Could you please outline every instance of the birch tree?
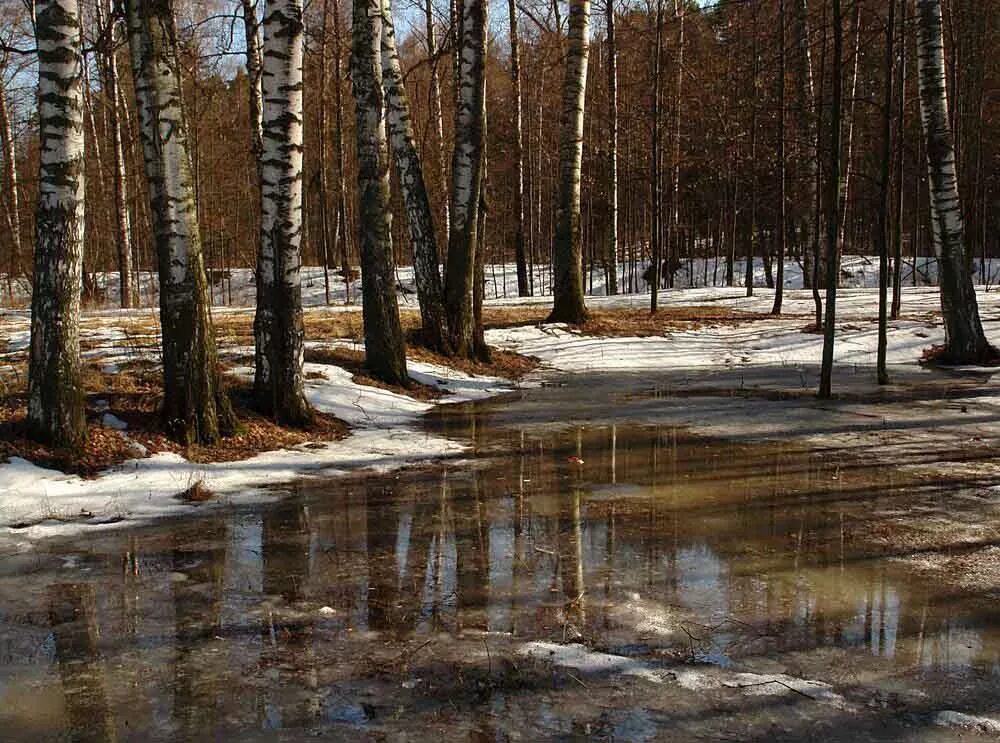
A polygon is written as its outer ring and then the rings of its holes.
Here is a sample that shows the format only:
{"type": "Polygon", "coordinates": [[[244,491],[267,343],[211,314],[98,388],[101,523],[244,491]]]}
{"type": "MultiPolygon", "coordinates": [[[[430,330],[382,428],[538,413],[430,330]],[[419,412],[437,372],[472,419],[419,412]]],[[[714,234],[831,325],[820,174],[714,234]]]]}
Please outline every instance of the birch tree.
{"type": "Polygon", "coordinates": [[[605,16],[607,55],[608,117],[609,121],[608,142],[608,211],[608,243],[606,260],[608,264],[607,279],[608,294],[613,295],[618,294],[617,271],[618,241],[618,96],[617,47],[614,0],[605,0],[605,16]]]}
{"type": "Polygon", "coordinates": [[[443,119],[441,97],[440,77],[438,73],[438,50],[436,44],[435,26],[433,12],[433,0],[425,0],[424,7],[426,43],[428,58],[432,60],[430,68],[429,95],[431,126],[437,160],[438,175],[442,190],[446,195],[440,199],[442,214],[442,228],[444,232],[443,243],[449,245],[450,221],[449,199],[447,195],[447,161],[444,144],[443,119]]]}
{"type": "Polygon", "coordinates": [[[246,66],[248,81],[248,96],[251,139],[251,148],[256,160],[259,164],[263,151],[263,105],[262,72],[263,65],[260,21],[258,17],[258,0],[241,0],[246,48],[246,66]]]}
{"type": "Polygon", "coordinates": [[[235,428],[235,418],[224,389],[218,363],[201,242],[197,218],[186,123],[183,115],[173,0],[125,0],[125,10],[157,263],[159,286],[164,388],[163,415],[166,428],[181,444],[209,443],[235,428]]]}
{"type": "Polygon", "coordinates": [[[980,318],[975,290],[966,260],[963,217],[958,188],[954,142],[949,117],[940,0],[917,0],[919,95],[929,174],[932,236],[939,267],[940,296],[945,328],[945,348],[941,358],[952,363],[978,363],[995,357],[996,352],[987,341],[980,318]]]}
{"type": "Polygon", "coordinates": [[[60,447],[78,447],[87,438],[80,364],[79,330],[84,228],[84,151],[82,59],[78,0],[37,0],[36,5],[36,42],[38,53],[38,110],[40,134],[39,199],[37,204],[29,366],[28,428],[35,439],[60,447]]]}
{"type": "Polygon", "coordinates": [[[485,143],[485,64],[487,48],[487,0],[466,0],[459,5],[460,16],[455,124],[455,144],[452,162],[451,223],[447,265],[445,296],[449,341],[452,351],[459,356],[475,356],[473,299],[480,192],[484,167],[485,143]]]}
{"type": "Polygon", "coordinates": [[[408,381],[404,346],[395,289],[395,264],[392,250],[388,152],[381,58],[381,36],[383,32],[382,0],[353,0],[351,76],[356,107],[356,130],[364,329],[367,367],[377,377],[387,382],[406,385],[408,381]]]}
{"type": "Polygon", "coordinates": [[[570,0],[559,154],[559,187],[553,255],[554,285],[553,309],[548,321],[580,324],[586,320],[587,310],[584,302],[581,258],[580,207],[584,112],[589,46],[590,0],[570,0]]]}
{"type": "Polygon", "coordinates": [[[806,176],[800,185],[804,208],[801,223],[801,243],[803,247],[803,286],[812,289],[817,330],[822,326],[822,302],[818,285],[818,269],[821,262],[819,228],[819,207],[821,200],[818,181],[819,171],[819,149],[818,114],[810,46],[810,32],[808,0],[795,0],[794,22],[795,26],[795,50],[794,59],[796,83],[795,90],[799,130],[806,176]]]}
{"type": "Polygon", "coordinates": [[[880,164],[880,203],[878,233],[879,257],[879,300],[877,356],[877,380],[881,386],[889,383],[887,368],[887,347],[889,247],[892,143],[891,139],[894,65],[895,0],[889,0],[888,16],[885,28],[884,96],[882,115],[882,156],[880,164]]]}
{"type": "Polygon", "coordinates": [[[132,259],[131,228],[127,200],[128,196],[126,170],[121,119],[128,113],[122,110],[120,102],[116,46],[119,24],[109,0],[97,0],[96,7],[98,23],[104,32],[100,52],[102,82],[106,96],[113,161],[113,171],[112,175],[115,223],[115,240],[118,258],[120,302],[122,309],[136,306],[138,299],[132,259]]]}
{"type": "Polygon", "coordinates": [[[255,389],[258,408],[279,422],[300,425],[311,420],[311,410],[305,398],[303,373],[304,333],[301,284],[303,113],[303,64],[304,44],[302,0],[267,0],[263,21],[262,80],[263,119],[263,148],[261,168],[261,230],[258,265],[257,315],[255,319],[256,351],[255,389]]]}
{"type": "Polygon", "coordinates": [[[381,60],[388,132],[400,182],[406,212],[424,341],[434,350],[447,351],[442,283],[439,266],[439,257],[432,212],[424,178],[422,163],[416,145],[410,113],[410,103],[405,89],[400,61],[397,52],[390,0],[385,0],[381,41],[381,60]]]}
{"type": "Polygon", "coordinates": [[[513,142],[514,178],[513,191],[515,227],[514,234],[514,248],[518,288],[518,295],[522,297],[529,296],[530,291],[526,253],[524,186],[523,125],[523,113],[520,64],[520,47],[518,28],[518,12],[516,0],[508,0],[510,47],[511,82],[514,101],[513,123],[514,127],[513,142]]]}

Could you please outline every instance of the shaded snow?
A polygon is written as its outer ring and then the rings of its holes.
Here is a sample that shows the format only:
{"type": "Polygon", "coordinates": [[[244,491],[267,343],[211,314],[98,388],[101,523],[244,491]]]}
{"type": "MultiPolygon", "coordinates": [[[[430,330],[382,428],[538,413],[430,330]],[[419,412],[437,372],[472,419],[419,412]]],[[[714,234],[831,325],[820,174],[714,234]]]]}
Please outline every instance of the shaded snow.
{"type": "Polygon", "coordinates": [[[520,654],[561,667],[575,670],[583,674],[595,674],[633,676],[658,684],[671,681],[688,690],[735,689],[749,696],[777,696],[796,695],[840,707],[846,706],[844,698],[835,692],[830,685],[819,681],[798,678],[784,674],[761,674],[732,671],[714,666],[694,666],[670,667],[634,658],[593,651],[580,644],[563,644],[541,641],[524,643],[519,650],[520,654]]]}
{"type": "MultiPolygon", "coordinates": [[[[350,435],[342,441],[306,444],[290,449],[263,453],[243,461],[203,464],[193,463],[174,453],[162,453],[146,458],[127,461],[91,479],[59,473],[15,457],[0,466],[0,524],[13,539],[31,540],[75,533],[84,527],[135,522],[190,511],[194,507],[175,496],[199,482],[221,501],[233,503],[261,499],[268,488],[303,477],[344,475],[364,468],[383,471],[423,459],[458,454],[464,446],[441,436],[425,434],[416,422],[433,405],[404,395],[352,382],[350,372],[332,365],[306,364],[306,372],[321,375],[306,382],[306,396],[317,410],[335,415],[354,427],[350,435]]],[[[459,402],[478,399],[512,389],[507,381],[490,377],[476,377],[432,364],[409,362],[415,377],[444,387],[451,392],[442,402],[459,402]]],[[[123,430],[125,423],[106,411],[102,419],[105,426],[123,430]]],[[[242,368],[234,371],[252,376],[252,369],[242,368]]]]}

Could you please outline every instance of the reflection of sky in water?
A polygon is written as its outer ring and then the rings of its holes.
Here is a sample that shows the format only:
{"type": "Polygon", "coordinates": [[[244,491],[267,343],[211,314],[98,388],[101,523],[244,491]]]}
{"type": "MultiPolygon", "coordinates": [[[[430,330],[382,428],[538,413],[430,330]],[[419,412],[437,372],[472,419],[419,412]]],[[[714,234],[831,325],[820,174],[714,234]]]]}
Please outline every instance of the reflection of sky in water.
{"type": "MultiPolygon", "coordinates": [[[[715,621],[730,613],[726,578],[728,571],[725,565],[706,544],[696,544],[677,549],[674,567],[677,587],[676,603],[694,610],[709,619],[715,621]]],[[[670,557],[665,555],[662,559],[664,570],[670,571],[670,557]]]]}
{"type": "MultiPolygon", "coordinates": [[[[639,632],[632,616],[662,615],[664,625],[683,620],[705,637],[696,657],[720,663],[740,663],[749,657],[807,656],[817,648],[854,648],[850,657],[888,671],[935,670],[999,673],[994,615],[977,604],[950,601],[940,585],[924,584],[897,564],[864,555],[843,554],[843,519],[831,518],[822,499],[804,508],[787,509],[779,500],[811,486],[816,474],[783,469],[785,480],[749,483],[745,471],[727,457],[725,478],[712,467],[702,483],[682,450],[674,462],[660,452],[660,467],[692,467],[692,475],[670,500],[634,497],[648,492],[651,434],[619,429],[616,468],[631,485],[617,493],[599,486],[612,478],[610,459],[584,440],[586,471],[566,467],[566,453],[576,453],[576,436],[567,436],[565,451],[531,449],[520,463],[526,474],[524,499],[510,495],[512,457],[482,471],[451,476],[446,485],[432,477],[359,487],[351,493],[325,492],[303,504],[284,502],[271,512],[215,514],[192,527],[160,526],[145,534],[108,537],[35,584],[36,576],[22,577],[24,597],[6,589],[0,615],[4,622],[0,694],[5,696],[27,662],[46,663],[46,693],[62,695],[52,634],[46,623],[44,581],[88,580],[96,586],[95,624],[108,657],[108,684],[118,700],[139,696],[158,725],[173,718],[174,655],[179,655],[176,622],[187,602],[209,622],[205,638],[209,651],[195,658],[236,688],[250,677],[268,692],[247,692],[255,723],[272,729],[292,725],[294,710],[278,691],[308,654],[325,651],[324,641],[351,642],[369,625],[368,597],[383,591],[401,636],[420,635],[419,641],[461,628],[515,633],[518,638],[560,639],[566,620],[580,626],[585,642],[638,643],[654,644],[671,633],[639,632]],[[576,576],[576,533],[586,594],[580,619],[571,616],[576,576]],[[288,650],[296,623],[310,627],[310,649],[288,650]],[[136,549],[137,575],[122,570],[122,553],[136,549]],[[122,684],[122,668],[142,679],[127,690],[122,684]],[[573,523],[574,488],[580,488],[580,524],[573,523]],[[761,509],[753,499],[772,497],[779,505],[761,509]],[[277,634],[273,643],[265,632],[272,613],[277,634]],[[592,500],[580,482],[593,483],[600,496],[592,500]],[[284,591],[286,581],[303,581],[299,591],[284,591]],[[746,641],[745,626],[762,633],[746,641]],[[263,596],[265,567],[271,595],[263,596]]],[[[570,719],[540,700],[529,714],[498,692],[484,708],[486,729],[499,718],[521,718],[527,729],[566,736],[581,733],[570,719]]],[[[654,738],[657,723],[647,712],[625,706],[604,714],[595,734],[620,741],[654,738]]],[[[362,726],[374,719],[352,695],[327,690],[317,697],[322,721],[362,726]]],[[[751,474],[766,470],[757,457],[747,466],[751,474]]],[[[371,649],[356,638],[353,652],[371,649]]],[[[376,643],[397,640],[387,631],[376,643]]]]}

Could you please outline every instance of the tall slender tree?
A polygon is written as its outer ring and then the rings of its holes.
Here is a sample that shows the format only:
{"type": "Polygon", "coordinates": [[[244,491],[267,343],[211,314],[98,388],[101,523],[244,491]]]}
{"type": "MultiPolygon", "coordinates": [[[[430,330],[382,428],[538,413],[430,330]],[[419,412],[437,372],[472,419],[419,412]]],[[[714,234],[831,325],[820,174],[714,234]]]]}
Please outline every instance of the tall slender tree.
{"type": "Polygon", "coordinates": [[[439,266],[439,253],[434,229],[433,216],[427,191],[421,159],[417,149],[411,118],[409,101],[404,84],[402,71],[395,40],[395,34],[390,0],[386,0],[381,41],[381,60],[389,139],[397,168],[407,219],[422,325],[423,341],[434,350],[447,351],[443,290],[439,266]]]}
{"type": "Polygon", "coordinates": [[[580,205],[584,113],[589,46],[590,0],[570,0],[564,83],[562,97],[562,118],[560,130],[559,163],[559,188],[553,256],[554,288],[553,309],[549,317],[549,321],[582,324],[588,316],[583,294],[580,205]]]}
{"type": "Polygon", "coordinates": [[[994,358],[997,354],[987,341],[981,322],[976,295],[966,258],[963,217],[958,187],[954,141],[949,117],[941,7],[941,0],[916,0],[918,35],[918,54],[919,92],[930,185],[931,220],[934,249],[938,259],[941,304],[945,328],[945,346],[941,359],[954,363],[977,363],[994,358]]]}
{"type": "Polygon", "coordinates": [[[779,70],[778,74],[779,94],[779,124],[778,145],[779,195],[778,218],[778,242],[777,273],[775,283],[775,292],[772,310],[772,315],[779,315],[782,310],[784,291],[784,267],[787,238],[787,212],[786,173],[787,168],[786,155],[786,27],[785,0],[779,0],[779,70]]]}
{"type": "MultiPolygon", "coordinates": [[[[513,141],[514,177],[514,201],[515,221],[514,248],[518,287],[518,295],[522,297],[530,295],[526,254],[524,189],[523,138],[523,116],[518,25],[518,11],[516,0],[508,0],[510,48],[511,81],[514,100],[514,130],[513,141]]],[[[613,34],[613,30],[609,30],[609,34],[613,34]]],[[[610,7],[611,0],[607,0],[610,7]]]]}
{"type": "Polygon", "coordinates": [[[28,427],[33,438],[61,447],[78,447],[86,437],[80,358],[79,333],[84,227],[84,151],[82,59],[78,0],[37,0],[36,5],[36,32],[38,55],[38,109],[40,132],[39,198],[36,215],[36,243],[34,263],[29,371],[28,427]]]}
{"type": "Polygon", "coordinates": [[[261,170],[261,231],[258,270],[264,277],[257,282],[262,289],[257,298],[256,339],[258,344],[255,386],[259,408],[282,423],[301,424],[311,420],[311,410],[305,398],[303,371],[304,335],[301,282],[303,115],[303,72],[304,38],[302,0],[267,0],[263,21],[262,81],[263,99],[263,158],[261,170]]]}
{"type": "Polygon", "coordinates": [[[381,60],[381,38],[383,31],[383,5],[381,0],[353,0],[351,76],[356,107],[356,127],[364,335],[367,367],[378,378],[391,383],[408,385],[405,352],[395,288],[395,266],[392,246],[389,179],[389,156],[386,135],[386,119],[381,60]]]}
{"type": "MultiPolygon", "coordinates": [[[[891,314],[892,319],[898,319],[901,307],[902,283],[902,256],[904,213],[904,203],[905,119],[906,93],[906,59],[907,21],[909,0],[901,0],[898,49],[899,53],[899,79],[897,89],[896,145],[895,162],[896,181],[895,224],[893,243],[894,248],[891,314]]],[[[915,261],[912,273],[916,273],[915,261]]]]}
{"type": "MultiPolygon", "coordinates": [[[[431,61],[430,69],[429,94],[430,115],[432,122],[432,132],[437,160],[438,176],[443,192],[447,192],[447,158],[445,153],[440,78],[438,71],[438,63],[441,51],[437,47],[433,7],[433,0],[425,0],[424,5],[426,44],[428,57],[431,61]]],[[[449,245],[450,219],[449,198],[445,195],[440,201],[442,212],[443,245],[449,245]]]]}
{"type": "Polygon", "coordinates": [[[164,387],[163,416],[168,432],[184,444],[212,442],[235,428],[235,417],[224,388],[216,350],[188,146],[188,133],[183,111],[173,0],[125,0],[126,17],[158,268],[164,387]]]}
{"type": "Polygon", "coordinates": [[[114,227],[118,261],[120,306],[129,309],[137,304],[136,282],[133,270],[130,218],[128,209],[127,178],[121,119],[127,114],[120,105],[119,76],[116,55],[119,24],[109,0],[97,0],[95,7],[98,25],[102,35],[99,51],[99,64],[101,71],[102,83],[106,96],[108,116],[107,124],[110,131],[113,160],[113,170],[112,175],[115,219],[114,227]]]}
{"type": "Polygon", "coordinates": [[[455,128],[455,144],[452,161],[451,220],[445,295],[449,340],[452,351],[461,356],[475,356],[473,298],[480,194],[484,169],[485,147],[485,66],[487,47],[487,0],[463,0],[460,10],[455,128]]]}
{"type": "Polygon", "coordinates": [[[832,396],[832,377],[836,323],[836,302],[839,268],[839,233],[841,174],[841,130],[843,115],[842,107],[843,41],[843,20],[840,0],[832,0],[833,59],[830,148],[826,188],[826,307],[819,397],[825,399],[832,396]]]}
{"type": "Polygon", "coordinates": [[[606,260],[607,268],[607,293],[612,296],[618,293],[617,271],[618,267],[618,136],[619,132],[618,109],[618,56],[616,31],[615,5],[614,0],[605,0],[605,18],[607,53],[606,69],[607,75],[608,99],[608,240],[606,260]]]}
{"type": "Polygon", "coordinates": [[[651,263],[649,268],[650,286],[650,312],[655,313],[658,308],[658,298],[662,277],[663,258],[662,195],[662,115],[663,81],[662,67],[663,57],[663,27],[664,23],[663,0],[657,0],[653,22],[655,26],[655,41],[652,76],[653,96],[651,122],[651,155],[649,163],[650,201],[650,243],[651,263]]]}
{"type": "Polygon", "coordinates": [[[884,94],[882,116],[882,156],[880,166],[880,204],[878,233],[879,255],[879,300],[877,356],[877,378],[880,385],[889,384],[887,365],[887,341],[889,268],[890,214],[892,141],[891,143],[894,63],[895,0],[889,0],[888,16],[885,31],[884,94]]]}
{"type": "Polygon", "coordinates": [[[13,303],[13,276],[15,272],[17,261],[22,254],[22,246],[19,199],[19,182],[16,150],[13,134],[13,129],[4,86],[3,75],[6,65],[0,65],[0,153],[3,159],[3,167],[0,173],[0,183],[9,231],[11,238],[11,254],[6,268],[8,292],[13,303]]]}

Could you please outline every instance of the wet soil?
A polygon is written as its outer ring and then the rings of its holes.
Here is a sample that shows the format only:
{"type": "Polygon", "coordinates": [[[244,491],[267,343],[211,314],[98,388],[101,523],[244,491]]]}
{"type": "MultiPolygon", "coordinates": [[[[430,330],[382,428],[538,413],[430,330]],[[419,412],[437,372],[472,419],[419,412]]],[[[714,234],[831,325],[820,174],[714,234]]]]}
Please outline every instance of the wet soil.
{"type": "Polygon", "coordinates": [[[629,422],[628,402],[662,394],[643,380],[619,378],[524,391],[500,400],[439,408],[426,427],[471,443],[466,457],[389,476],[308,481],[274,504],[45,543],[32,554],[0,556],[0,737],[12,740],[291,740],[314,736],[358,740],[945,740],[986,737],[978,732],[936,725],[942,709],[996,716],[1000,694],[999,476],[921,469],[941,453],[927,450],[891,467],[872,450],[808,447],[798,440],[750,443],[693,436],[685,428],[629,422]]]}

